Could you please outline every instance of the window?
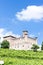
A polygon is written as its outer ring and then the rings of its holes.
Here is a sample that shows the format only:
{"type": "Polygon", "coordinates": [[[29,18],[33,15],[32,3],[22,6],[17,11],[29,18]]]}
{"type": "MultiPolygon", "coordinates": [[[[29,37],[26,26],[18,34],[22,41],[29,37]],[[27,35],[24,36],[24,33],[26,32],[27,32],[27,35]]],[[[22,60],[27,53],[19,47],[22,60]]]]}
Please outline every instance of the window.
{"type": "Polygon", "coordinates": [[[29,46],[28,47],[29,49],[29,46]]]}
{"type": "Polygon", "coordinates": [[[23,46],[24,48],[24,45],[23,46]]]}
{"type": "Polygon", "coordinates": [[[19,44],[17,47],[19,48],[19,44]]]}

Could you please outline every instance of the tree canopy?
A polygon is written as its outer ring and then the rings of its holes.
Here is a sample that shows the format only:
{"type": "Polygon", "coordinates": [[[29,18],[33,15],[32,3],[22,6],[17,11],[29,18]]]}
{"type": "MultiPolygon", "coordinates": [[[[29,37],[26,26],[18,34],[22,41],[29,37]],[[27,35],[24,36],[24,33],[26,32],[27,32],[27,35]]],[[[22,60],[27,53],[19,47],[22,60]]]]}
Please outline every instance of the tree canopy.
{"type": "Polygon", "coordinates": [[[9,48],[9,42],[7,40],[3,40],[5,41],[2,41],[1,46],[1,48],[9,48]]]}
{"type": "Polygon", "coordinates": [[[39,46],[35,44],[34,43],[31,49],[33,49],[33,51],[37,51],[38,48],[39,50],[39,46]]]}
{"type": "Polygon", "coordinates": [[[41,45],[41,50],[43,50],[43,41],[41,45]]]}

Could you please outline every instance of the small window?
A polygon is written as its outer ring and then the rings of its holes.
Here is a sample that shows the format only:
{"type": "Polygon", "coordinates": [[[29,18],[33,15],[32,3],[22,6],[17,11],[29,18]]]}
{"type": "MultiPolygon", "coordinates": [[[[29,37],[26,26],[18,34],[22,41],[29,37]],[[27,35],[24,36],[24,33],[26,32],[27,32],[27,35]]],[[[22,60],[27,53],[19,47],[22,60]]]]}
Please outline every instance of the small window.
{"type": "Polygon", "coordinates": [[[29,46],[28,47],[29,49],[29,46]]]}
{"type": "Polygon", "coordinates": [[[24,45],[23,46],[24,48],[24,45]]]}

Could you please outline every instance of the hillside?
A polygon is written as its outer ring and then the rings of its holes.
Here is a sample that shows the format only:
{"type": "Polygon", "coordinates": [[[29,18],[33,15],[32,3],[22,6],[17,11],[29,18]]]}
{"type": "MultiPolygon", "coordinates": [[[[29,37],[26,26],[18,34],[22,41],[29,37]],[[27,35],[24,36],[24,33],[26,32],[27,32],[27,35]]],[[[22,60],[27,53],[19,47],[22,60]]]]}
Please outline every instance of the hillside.
{"type": "Polygon", "coordinates": [[[28,51],[20,50],[16,50],[4,49],[0,49],[0,60],[4,60],[5,64],[3,65],[43,65],[43,51],[34,52],[32,51],[28,51]]]}

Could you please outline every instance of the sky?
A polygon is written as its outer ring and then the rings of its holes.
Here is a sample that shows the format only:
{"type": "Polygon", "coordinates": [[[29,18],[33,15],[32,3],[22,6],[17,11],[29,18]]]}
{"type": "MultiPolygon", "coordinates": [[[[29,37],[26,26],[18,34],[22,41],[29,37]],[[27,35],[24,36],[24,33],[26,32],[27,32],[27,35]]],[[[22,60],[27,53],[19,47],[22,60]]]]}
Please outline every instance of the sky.
{"type": "Polygon", "coordinates": [[[33,37],[38,37],[38,43],[40,46],[43,40],[43,0],[0,0],[0,36],[3,37],[5,35],[13,35],[17,37],[20,37],[22,35],[22,31],[25,30],[29,31],[28,32],[28,36],[33,37]]]}

